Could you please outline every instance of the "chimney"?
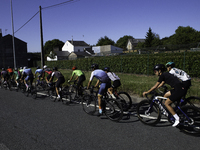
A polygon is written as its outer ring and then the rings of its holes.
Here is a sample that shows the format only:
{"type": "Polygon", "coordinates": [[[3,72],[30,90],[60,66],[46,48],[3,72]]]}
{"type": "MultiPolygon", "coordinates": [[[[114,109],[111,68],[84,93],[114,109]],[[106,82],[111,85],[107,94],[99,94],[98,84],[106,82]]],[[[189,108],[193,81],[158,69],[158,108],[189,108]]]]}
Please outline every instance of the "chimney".
{"type": "Polygon", "coordinates": [[[73,46],[73,35],[72,37],[71,43],[73,46]]]}

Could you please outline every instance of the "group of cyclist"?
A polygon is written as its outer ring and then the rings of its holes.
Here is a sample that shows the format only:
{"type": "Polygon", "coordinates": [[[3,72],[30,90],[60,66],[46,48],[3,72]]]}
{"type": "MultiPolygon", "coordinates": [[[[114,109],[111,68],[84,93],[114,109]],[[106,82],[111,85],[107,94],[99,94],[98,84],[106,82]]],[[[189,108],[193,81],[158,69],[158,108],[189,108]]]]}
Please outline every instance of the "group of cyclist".
{"type": "MultiPolygon", "coordinates": [[[[173,88],[164,95],[167,99],[165,102],[166,107],[174,117],[175,121],[173,127],[177,126],[180,122],[179,117],[171,106],[172,103],[179,100],[186,95],[187,91],[191,85],[191,79],[189,75],[184,71],[175,67],[175,62],[168,62],[166,65],[160,64],[155,65],[153,69],[155,73],[159,78],[155,85],[145,92],[143,92],[143,96],[160,87],[167,83],[169,85],[173,88]]],[[[66,81],[63,75],[56,66],[52,70],[45,65],[41,70],[39,66],[37,68],[34,74],[33,74],[31,69],[26,67],[18,69],[16,67],[13,71],[10,67],[6,70],[2,67],[1,77],[3,82],[7,82],[9,79],[13,79],[15,75],[16,84],[18,85],[20,80],[24,82],[28,89],[27,81],[29,80],[31,85],[35,76],[38,74],[37,79],[37,84],[40,84],[44,77],[46,81],[48,83],[52,82],[55,76],[57,79],[54,81],[56,82],[55,87],[56,92],[59,100],[60,97],[59,92],[59,87],[66,81]],[[47,77],[45,78],[45,73],[47,74],[47,77]]],[[[94,87],[98,87],[99,88],[98,92],[98,96],[99,116],[103,114],[102,109],[101,102],[103,94],[107,91],[110,93],[111,97],[115,99],[115,97],[113,94],[113,89],[119,87],[121,84],[120,79],[115,73],[111,72],[109,67],[105,67],[103,70],[99,68],[98,64],[92,64],[91,67],[92,70],[87,87],[88,90],[91,85],[92,81],[94,77],[98,79],[94,87]],[[112,86],[111,81],[113,81],[112,86]]],[[[84,74],[80,69],[79,71],[75,65],[72,69],[73,71],[71,77],[68,81],[70,83],[74,76],[76,75],[75,81],[77,81],[77,89],[80,89],[81,86],[86,79],[84,74]]],[[[78,95],[82,95],[81,90],[78,90],[78,95]]]]}

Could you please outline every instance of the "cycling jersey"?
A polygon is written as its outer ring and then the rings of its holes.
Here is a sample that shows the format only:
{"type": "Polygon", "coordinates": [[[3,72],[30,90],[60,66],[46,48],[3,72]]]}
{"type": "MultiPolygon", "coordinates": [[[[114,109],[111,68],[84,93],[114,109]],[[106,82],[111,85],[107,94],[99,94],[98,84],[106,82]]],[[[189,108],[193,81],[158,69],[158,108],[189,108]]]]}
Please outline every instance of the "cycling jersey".
{"type": "Polygon", "coordinates": [[[94,70],[91,74],[90,81],[92,81],[94,77],[95,77],[100,80],[100,82],[104,83],[109,82],[110,82],[110,78],[108,77],[107,72],[106,74],[103,70],[98,69],[94,70]]]}
{"type": "Polygon", "coordinates": [[[176,68],[172,68],[169,72],[171,74],[172,74],[178,78],[183,81],[191,80],[190,76],[184,71],[180,69],[176,68]]]}
{"type": "Polygon", "coordinates": [[[16,76],[16,80],[18,80],[21,76],[20,72],[18,71],[14,71],[14,75],[16,76]]]}
{"type": "Polygon", "coordinates": [[[120,79],[116,74],[112,72],[108,72],[107,74],[109,78],[113,81],[117,80],[121,80],[120,79]]]}
{"type": "Polygon", "coordinates": [[[9,77],[9,75],[7,71],[2,71],[1,74],[3,77],[4,78],[9,77]]]}
{"type": "Polygon", "coordinates": [[[72,73],[72,77],[75,73],[75,75],[80,76],[85,74],[80,70],[74,70],[72,73]]]}
{"type": "Polygon", "coordinates": [[[32,71],[29,67],[28,69],[24,69],[22,73],[24,75],[28,76],[33,75],[32,71]]]}
{"type": "Polygon", "coordinates": [[[10,74],[11,72],[12,74],[13,70],[12,68],[8,68],[7,70],[10,74]]]}
{"type": "Polygon", "coordinates": [[[52,70],[50,68],[46,68],[44,71],[48,74],[51,75],[52,74],[52,70]]]}
{"type": "Polygon", "coordinates": [[[56,71],[54,72],[53,72],[51,76],[53,77],[54,75],[57,79],[58,78],[64,77],[60,71],[56,71]]]}
{"type": "Polygon", "coordinates": [[[38,69],[35,71],[35,75],[37,73],[42,74],[44,72],[43,69],[38,69]]]}

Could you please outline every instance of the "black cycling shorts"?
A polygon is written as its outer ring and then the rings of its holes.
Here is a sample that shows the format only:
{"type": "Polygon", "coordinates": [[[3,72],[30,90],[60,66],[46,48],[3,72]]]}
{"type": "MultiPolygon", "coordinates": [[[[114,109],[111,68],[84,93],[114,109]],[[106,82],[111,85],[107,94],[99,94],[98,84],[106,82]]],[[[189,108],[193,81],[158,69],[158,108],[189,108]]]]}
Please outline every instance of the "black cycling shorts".
{"type": "Polygon", "coordinates": [[[59,77],[55,85],[57,88],[61,86],[60,85],[64,83],[65,81],[64,77],[59,77]]]}
{"type": "Polygon", "coordinates": [[[175,89],[170,90],[171,94],[171,96],[169,96],[169,99],[174,102],[177,101],[179,101],[185,94],[186,96],[187,90],[187,89],[183,87],[181,83],[179,84],[178,84],[173,88],[175,89]]]}
{"type": "Polygon", "coordinates": [[[78,87],[86,80],[85,75],[83,75],[79,76],[79,77],[77,85],[78,87]]]}
{"type": "Polygon", "coordinates": [[[112,82],[114,83],[113,84],[112,87],[115,88],[119,87],[121,84],[120,80],[116,80],[112,82]]]}

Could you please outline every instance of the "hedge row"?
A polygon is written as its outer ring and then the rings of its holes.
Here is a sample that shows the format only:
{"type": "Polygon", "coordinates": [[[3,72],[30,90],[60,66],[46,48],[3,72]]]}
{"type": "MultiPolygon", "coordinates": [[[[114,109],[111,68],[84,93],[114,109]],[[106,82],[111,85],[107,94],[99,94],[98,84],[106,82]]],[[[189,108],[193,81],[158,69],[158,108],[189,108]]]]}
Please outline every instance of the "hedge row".
{"type": "Polygon", "coordinates": [[[200,77],[199,69],[200,59],[200,52],[184,52],[180,53],[169,53],[147,54],[138,54],[136,55],[132,54],[126,55],[110,56],[94,57],[86,58],[82,58],[75,60],[66,60],[54,61],[46,62],[46,63],[49,67],[53,67],[56,66],[59,68],[66,69],[70,69],[74,66],[77,66],[79,69],[87,71],[91,69],[90,68],[91,64],[95,63],[99,64],[99,67],[103,69],[104,67],[109,66],[113,72],[132,73],[136,74],[140,74],[153,75],[153,66],[156,64],[165,64],[170,61],[176,62],[175,63],[177,68],[183,69],[184,70],[192,77],[200,77]]]}

